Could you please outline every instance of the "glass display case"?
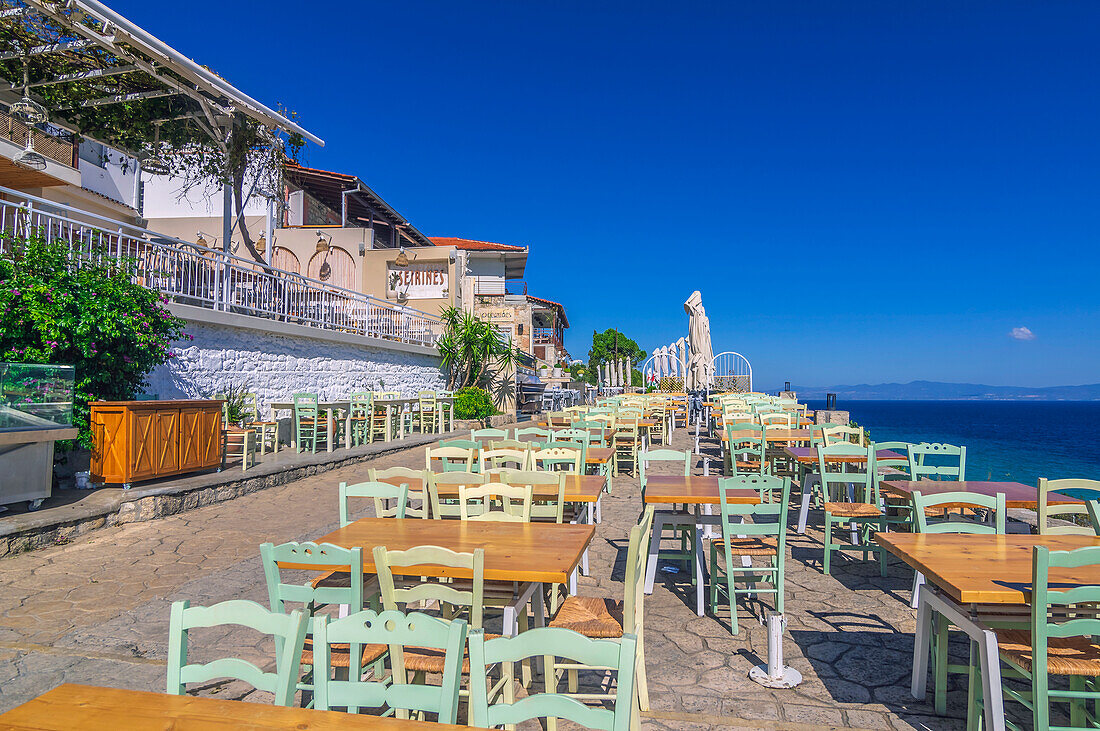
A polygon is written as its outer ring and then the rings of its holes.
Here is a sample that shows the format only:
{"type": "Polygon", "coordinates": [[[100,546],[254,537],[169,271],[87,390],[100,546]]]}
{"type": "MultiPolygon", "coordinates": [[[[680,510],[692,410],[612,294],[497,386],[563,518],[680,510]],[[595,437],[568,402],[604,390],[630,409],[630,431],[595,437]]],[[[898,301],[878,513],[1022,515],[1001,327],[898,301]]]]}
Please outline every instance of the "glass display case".
{"type": "Polygon", "coordinates": [[[54,441],[74,439],[78,431],[72,427],[73,396],[76,369],[72,366],[0,362],[0,511],[4,505],[28,500],[30,510],[37,508],[52,492],[54,441]]]}

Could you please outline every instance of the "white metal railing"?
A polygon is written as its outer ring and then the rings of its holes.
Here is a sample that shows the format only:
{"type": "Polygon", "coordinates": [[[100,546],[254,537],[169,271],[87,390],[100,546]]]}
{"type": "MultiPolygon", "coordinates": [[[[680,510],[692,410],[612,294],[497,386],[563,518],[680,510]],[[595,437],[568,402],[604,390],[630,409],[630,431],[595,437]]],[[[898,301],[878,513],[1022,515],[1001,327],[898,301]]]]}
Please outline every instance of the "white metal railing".
{"type": "MultiPolygon", "coordinates": [[[[443,331],[440,319],[425,312],[393,304],[365,294],[331,286],[298,274],[269,267],[247,259],[164,235],[0,186],[0,233],[20,237],[38,233],[48,240],[65,242],[78,259],[95,257],[130,258],[136,262],[135,280],[178,303],[389,340],[432,346],[443,331]]],[[[0,238],[0,250],[7,245],[7,237],[0,238]]]]}

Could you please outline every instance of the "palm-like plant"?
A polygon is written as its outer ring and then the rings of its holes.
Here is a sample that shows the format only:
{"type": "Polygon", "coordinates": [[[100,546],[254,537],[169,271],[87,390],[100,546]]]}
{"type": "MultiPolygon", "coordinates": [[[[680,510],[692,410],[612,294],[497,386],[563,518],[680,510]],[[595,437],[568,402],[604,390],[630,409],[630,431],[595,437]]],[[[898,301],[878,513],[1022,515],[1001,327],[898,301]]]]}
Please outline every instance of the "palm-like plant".
{"type": "Polygon", "coordinates": [[[491,379],[490,369],[499,370],[518,364],[519,352],[494,325],[471,314],[449,306],[440,314],[445,328],[437,343],[443,366],[448,372],[448,389],[453,390],[469,386],[480,386],[491,379]]]}

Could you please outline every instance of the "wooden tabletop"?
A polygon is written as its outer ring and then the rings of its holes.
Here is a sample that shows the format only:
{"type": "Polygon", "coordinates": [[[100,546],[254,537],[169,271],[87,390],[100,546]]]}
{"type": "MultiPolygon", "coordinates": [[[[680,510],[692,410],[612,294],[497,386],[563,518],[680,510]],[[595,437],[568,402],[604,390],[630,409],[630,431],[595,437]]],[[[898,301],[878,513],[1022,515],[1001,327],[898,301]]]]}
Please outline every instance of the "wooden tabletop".
{"type": "MultiPolygon", "coordinates": [[[[603,491],[607,479],[600,475],[585,475],[567,474],[565,480],[565,501],[570,502],[593,503],[598,501],[603,491]]],[[[538,500],[557,496],[557,488],[547,484],[533,485],[533,497],[538,500]]],[[[458,485],[437,484],[437,489],[440,495],[452,497],[458,497],[458,485]]],[[[490,482],[500,482],[501,474],[490,474],[490,482]]]]}
{"type": "MultiPolygon", "coordinates": [[[[348,548],[363,546],[364,572],[374,573],[373,546],[383,545],[396,551],[423,545],[435,545],[459,552],[471,552],[477,548],[485,548],[485,579],[524,582],[565,583],[594,535],[594,526],[585,524],[523,523],[427,519],[364,518],[313,540],[348,548]]],[[[438,566],[416,566],[415,575],[469,577],[469,571],[438,566]]],[[[284,568],[308,569],[312,567],[283,563],[284,568]]]]}
{"type": "MultiPolygon", "coordinates": [[[[647,478],[645,493],[645,504],[719,504],[719,476],[683,476],[655,475],[647,478]]],[[[733,504],[760,504],[759,492],[750,489],[727,491],[727,502],[733,504]]]]}
{"type": "MultiPolygon", "coordinates": [[[[766,428],[765,435],[766,440],[770,442],[791,441],[810,441],[812,437],[811,431],[807,429],[792,429],[766,428]]],[[[724,428],[720,431],[721,441],[728,441],[728,433],[724,428]]],[[[731,429],[735,432],[739,431],[734,425],[731,429]]]]}
{"type": "Polygon", "coordinates": [[[316,731],[341,730],[400,731],[455,731],[472,727],[353,714],[192,696],[182,696],[72,684],[63,684],[34,699],[0,715],[0,728],[15,730],[71,731],[78,728],[84,731],[147,731],[224,729],[308,729],[316,731]]]}
{"type": "MultiPolygon", "coordinates": [[[[1076,535],[1026,535],[1018,534],[996,535],[889,533],[878,532],[874,539],[893,554],[925,575],[926,579],[961,604],[985,603],[1000,604],[1025,604],[1029,602],[1032,579],[1032,550],[1034,545],[1044,545],[1053,550],[1069,550],[1091,546],[1100,546],[1100,537],[1076,535]]],[[[1092,565],[1076,569],[1051,570],[1051,584],[1100,584],[1100,568],[1092,565]]]]}
{"type": "MultiPolygon", "coordinates": [[[[789,456],[804,464],[813,464],[817,462],[817,447],[785,447],[784,452],[789,456]]],[[[827,457],[827,461],[849,463],[866,463],[866,454],[841,456],[837,455],[827,457]]],[[[880,459],[907,459],[906,455],[890,450],[878,450],[875,455],[880,459]]]]}
{"type": "Polygon", "coordinates": [[[614,450],[610,447],[593,447],[589,446],[586,453],[586,463],[591,464],[601,464],[609,462],[613,456],[614,450]]]}
{"type": "MultiPolygon", "coordinates": [[[[1038,500],[1038,491],[1036,487],[1016,482],[960,481],[951,481],[921,480],[919,481],[880,481],[880,489],[883,493],[898,497],[909,498],[914,491],[919,491],[923,494],[930,495],[954,492],[966,492],[990,496],[1003,493],[1006,499],[1006,508],[1035,508],[1038,500]]],[[[1080,499],[1051,492],[1048,496],[1048,504],[1059,504],[1082,503],[1080,499]]]]}

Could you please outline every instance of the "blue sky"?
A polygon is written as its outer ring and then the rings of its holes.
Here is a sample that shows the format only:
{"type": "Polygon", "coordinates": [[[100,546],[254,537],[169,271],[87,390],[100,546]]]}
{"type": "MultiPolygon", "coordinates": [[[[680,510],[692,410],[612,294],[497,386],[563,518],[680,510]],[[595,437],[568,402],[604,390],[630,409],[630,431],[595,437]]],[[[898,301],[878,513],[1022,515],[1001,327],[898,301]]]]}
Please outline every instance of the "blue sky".
{"type": "Polygon", "coordinates": [[[751,358],[758,384],[832,384],[922,379],[1040,386],[1100,381],[1100,253],[1100,110],[1095,39],[1100,4],[1091,2],[771,2],[767,3],[515,2],[267,3],[260,14],[250,4],[192,0],[185,15],[173,6],[114,0],[112,6],[260,100],[287,105],[328,145],[305,150],[304,163],[358,174],[427,235],[456,235],[531,246],[527,277],[532,293],[566,303],[571,324],[566,343],[576,357],[586,357],[592,330],[618,326],[648,350],[687,334],[682,302],[698,287],[710,316],[715,350],[736,349],[751,358]],[[1008,333],[1028,327],[1035,339],[1019,341],[1008,333]]]}

